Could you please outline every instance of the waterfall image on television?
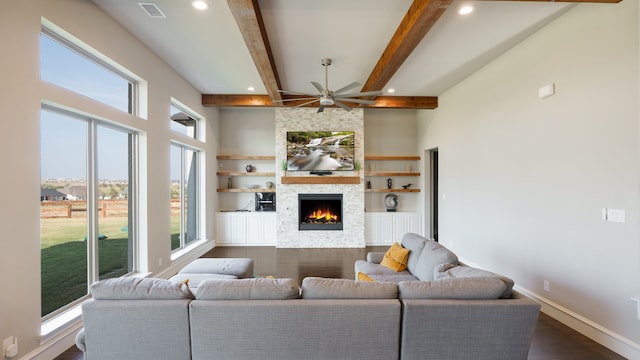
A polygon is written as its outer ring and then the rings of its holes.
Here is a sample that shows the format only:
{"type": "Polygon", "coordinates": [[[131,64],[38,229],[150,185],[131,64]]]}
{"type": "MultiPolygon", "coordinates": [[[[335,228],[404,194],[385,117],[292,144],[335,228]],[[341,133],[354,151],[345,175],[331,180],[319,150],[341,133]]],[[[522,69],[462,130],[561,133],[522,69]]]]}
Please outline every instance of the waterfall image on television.
{"type": "Polygon", "coordinates": [[[343,131],[339,132],[331,131],[301,131],[297,132],[287,132],[287,170],[294,171],[333,171],[354,170],[354,141],[355,135],[353,131],[343,131]]]}

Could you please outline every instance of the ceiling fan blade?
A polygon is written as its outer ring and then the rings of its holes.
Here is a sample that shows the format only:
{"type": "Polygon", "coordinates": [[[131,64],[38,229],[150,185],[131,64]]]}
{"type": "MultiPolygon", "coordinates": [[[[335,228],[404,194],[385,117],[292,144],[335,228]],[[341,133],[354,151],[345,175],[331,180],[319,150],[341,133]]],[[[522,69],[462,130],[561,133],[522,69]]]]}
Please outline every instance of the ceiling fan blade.
{"type": "Polygon", "coordinates": [[[362,104],[372,105],[376,103],[375,102],[374,100],[367,100],[363,99],[351,98],[337,97],[339,98],[334,98],[334,102],[336,100],[338,100],[355,103],[362,104]]]}
{"type": "Polygon", "coordinates": [[[294,106],[292,107],[300,107],[316,102],[320,100],[317,97],[316,99],[306,102],[305,103],[294,106]]]}
{"type": "Polygon", "coordinates": [[[317,113],[319,113],[323,112],[325,107],[324,105],[320,105],[320,107],[318,109],[317,113]]]}
{"type": "Polygon", "coordinates": [[[345,91],[358,86],[361,85],[359,82],[354,82],[341,88],[333,92],[333,94],[337,95],[345,91]]]}
{"type": "Polygon", "coordinates": [[[318,99],[317,97],[308,97],[306,98],[294,98],[290,99],[274,100],[271,102],[279,102],[296,101],[301,101],[305,100],[318,99]]]}
{"type": "Polygon", "coordinates": [[[352,108],[335,99],[334,100],[334,104],[338,106],[346,111],[351,111],[352,109],[352,108]]]}
{"type": "Polygon", "coordinates": [[[311,84],[321,93],[323,93],[325,91],[322,85],[316,82],[312,81],[311,84]]]}
{"type": "Polygon", "coordinates": [[[279,92],[283,94],[294,95],[312,96],[317,96],[313,94],[304,93],[300,92],[289,91],[283,90],[278,90],[279,92]]]}
{"type": "Polygon", "coordinates": [[[347,94],[340,94],[340,97],[344,98],[349,97],[358,97],[377,96],[382,95],[382,91],[370,91],[368,92],[351,93],[347,94]]]}

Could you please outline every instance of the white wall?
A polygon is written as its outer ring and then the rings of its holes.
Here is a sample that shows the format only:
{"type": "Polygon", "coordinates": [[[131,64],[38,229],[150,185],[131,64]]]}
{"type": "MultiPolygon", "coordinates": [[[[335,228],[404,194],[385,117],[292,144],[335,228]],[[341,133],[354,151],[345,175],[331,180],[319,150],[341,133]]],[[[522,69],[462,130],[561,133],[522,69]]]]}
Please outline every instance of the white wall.
{"type": "Polygon", "coordinates": [[[420,149],[439,148],[440,169],[440,241],[467,261],[514,278],[518,286],[545,303],[544,309],[632,359],[640,359],[640,321],[636,317],[636,304],[629,299],[640,294],[639,173],[639,12],[637,1],[626,0],[616,5],[579,5],[493,62],[442,95],[436,111],[419,111],[420,149]],[[626,223],[605,222],[601,218],[601,208],[625,209],[626,223]],[[555,82],[556,95],[546,99],[538,99],[538,87],[555,82]],[[543,290],[543,280],[549,281],[549,292],[543,290]]]}
{"type": "MultiPolygon", "coordinates": [[[[224,134],[220,138],[218,153],[222,155],[275,156],[275,108],[225,108],[220,110],[220,134],[224,134]]],[[[219,209],[226,211],[241,209],[249,204],[248,209],[253,211],[255,207],[255,193],[219,193],[219,209]]],[[[263,160],[244,160],[230,161],[218,161],[218,168],[226,170],[243,170],[249,164],[254,165],[257,172],[274,172],[276,168],[276,162],[263,160]]],[[[233,188],[239,188],[252,185],[259,185],[264,189],[267,181],[275,182],[275,177],[232,177],[233,188]]],[[[218,177],[218,187],[227,188],[227,177],[218,177]]],[[[215,171],[210,171],[209,175],[215,175],[215,171]]]]}
{"type": "MultiPolygon", "coordinates": [[[[39,350],[50,345],[46,343],[40,348],[40,254],[39,209],[40,103],[43,98],[71,103],[74,107],[137,129],[143,133],[143,152],[150,155],[141,159],[142,164],[147,170],[142,173],[140,186],[146,192],[142,202],[143,214],[142,241],[147,244],[143,267],[155,275],[170,268],[169,187],[169,103],[172,96],[207,119],[206,168],[215,168],[216,135],[218,110],[202,108],[200,93],[181,78],[159,58],[88,1],[76,0],[34,0],[30,1],[3,1],[0,12],[0,43],[3,49],[0,64],[3,83],[0,99],[2,138],[0,145],[2,172],[3,204],[0,208],[0,225],[3,231],[0,241],[0,281],[3,289],[0,293],[0,340],[13,335],[18,337],[20,351],[17,358],[38,356],[39,350]],[[122,114],[108,107],[45,84],[41,85],[39,78],[39,37],[42,17],[46,18],[147,81],[149,90],[147,120],[122,114]]],[[[206,184],[206,212],[213,213],[216,200],[214,184],[206,184]]],[[[214,232],[212,216],[206,219],[206,237],[212,240],[214,232]]]]}
{"type": "MultiPolygon", "coordinates": [[[[418,147],[417,119],[416,110],[410,109],[395,110],[387,109],[365,109],[365,134],[364,139],[365,155],[423,156],[418,147]]],[[[421,188],[421,193],[395,193],[398,197],[397,212],[408,211],[424,212],[423,200],[425,195],[424,182],[424,169],[420,168],[424,161],[364,161],[363,170],[368,171],[373,163],[377,171],[406,171],[408,166],[412,167],[412,171],[421,172],[422,177],[392,177],[393,188],[399,188],[403,185],[412,184],[411,189],[421,188]]],[[[384,199],[387,193],[365,193],[365,199],[366,211],[386,211],[384,204],[384,199]]],[[[386,187],[387,177],[367,177],[364,181],[371,181],[373,189],[386,187]]]]}

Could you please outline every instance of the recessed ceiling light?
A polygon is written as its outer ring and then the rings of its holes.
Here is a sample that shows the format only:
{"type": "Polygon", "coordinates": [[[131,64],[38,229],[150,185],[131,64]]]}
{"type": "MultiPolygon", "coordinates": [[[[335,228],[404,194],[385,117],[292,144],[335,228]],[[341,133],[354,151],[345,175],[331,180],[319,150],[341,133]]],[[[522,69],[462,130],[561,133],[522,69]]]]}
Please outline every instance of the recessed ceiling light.
{"type": "Polygon", "coordinates": [[[395,89],[391,88],[386,91],[389,93],[394,93],[395,91],[395,89]]]}
{"type": "Polygon", "coordinates": [[[459,14],[464,15],[470,14],[475,9],[471,6],[464,6],[460,8],[458,12],[459,14]]]}
{"type": "Polygon", "coordinates": [[[201,0],[196,0],[191,3],[194,8],[200,10],[205,10],[209,8],[209,4],[205,1],[201,0]]]}
{"type": "Polygon", "coordinates": [[[255,91],[255,88],[253,86],[249,86],[251,87],[248,87],[248,91],[255,91]]]}

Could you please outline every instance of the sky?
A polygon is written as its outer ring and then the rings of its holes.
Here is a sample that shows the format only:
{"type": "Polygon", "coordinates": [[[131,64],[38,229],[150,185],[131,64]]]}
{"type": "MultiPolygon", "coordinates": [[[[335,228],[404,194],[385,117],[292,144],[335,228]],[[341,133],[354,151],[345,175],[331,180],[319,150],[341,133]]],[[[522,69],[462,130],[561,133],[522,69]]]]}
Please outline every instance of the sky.
{"type": "MultiPolygon", "coordinates": [[[[128,81],[81,56],[45,35],[41,35],[41,79],[84,95],[126,112],[128,108],[128,81]]],[[[86,122],[79,118],[53,111],[43,110],[41,118],[41,179],[65,178],[70,179],[84,179],[86,175],[86,159],[87,127],[86,122]]],[[[98,178],[103,179],[128,179],[127,165],[128,147],[126,134],[102,126],[98,131],[98,178]]]]}
{"type": "MultiPolygon", "coordinates": [[[[40,61],[41,80],[49,82],[81,94],[128,113],[129,104],[128,93],[129,81],[123,77],[73,51],[46,35],[41,34],[40,39],[41,52],[40,61]]],[[[87,132],[88,122],[82,118],[50,109],[43,109],[41,113],[41,179],[86,179],[87,132]]],[[[126,133],[99,124],[97,141],[98,157],[97,161],[98,171],[98,179],[111,180],[126,180],[128,176],[128,137],[126,133]]],[[[180,149],[171,147],[171,179],[180,179],[180,149]]],[[[184,126],[172,121],[171,126],[172,130],[188,135],[188,129],[184,126]]],[[[184,111],[171,104],[170,109],[171,114],[184,111]]]]}

